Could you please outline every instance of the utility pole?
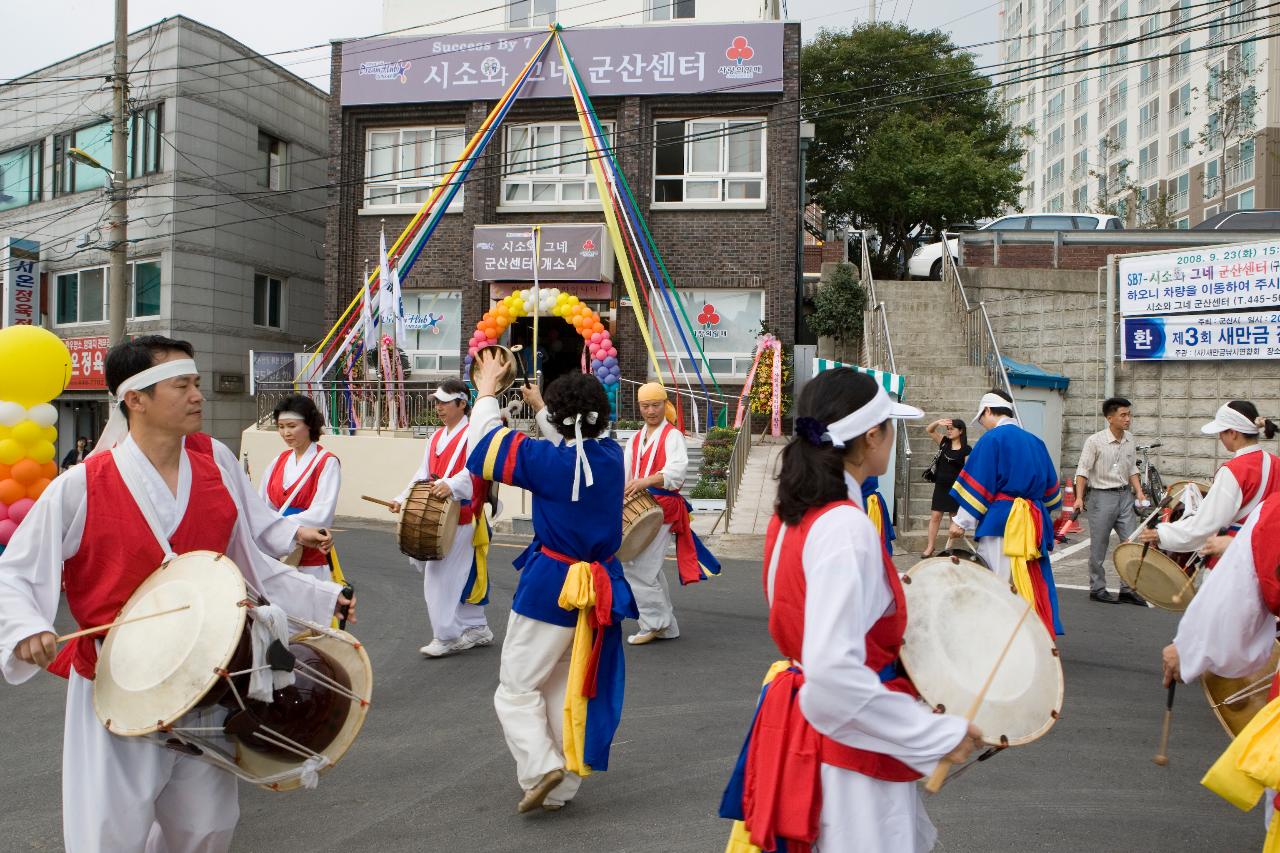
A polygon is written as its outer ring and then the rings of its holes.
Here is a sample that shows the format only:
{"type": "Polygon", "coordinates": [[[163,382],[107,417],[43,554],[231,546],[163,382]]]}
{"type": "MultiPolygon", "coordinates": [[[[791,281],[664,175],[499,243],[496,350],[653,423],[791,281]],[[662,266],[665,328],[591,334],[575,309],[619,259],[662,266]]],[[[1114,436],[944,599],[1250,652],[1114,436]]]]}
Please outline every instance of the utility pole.
{"type": "Polygon", "coordinates": [[[867,22],[873,24],[876,20],[876,0],[867,0],[867,22]]]}
{"type": "Polygon", "coordinates": [[[115,27],[112,83],[114,92],[112,144],[112,171],[110,230],[112,235],[110,273],[108,296],[109,318],[109,340],[112,345],[124,340],[127,312],[128,289],[127,274],[127,153],[129,144],[127,73],[127,0],[115,0],[115,27]]]}

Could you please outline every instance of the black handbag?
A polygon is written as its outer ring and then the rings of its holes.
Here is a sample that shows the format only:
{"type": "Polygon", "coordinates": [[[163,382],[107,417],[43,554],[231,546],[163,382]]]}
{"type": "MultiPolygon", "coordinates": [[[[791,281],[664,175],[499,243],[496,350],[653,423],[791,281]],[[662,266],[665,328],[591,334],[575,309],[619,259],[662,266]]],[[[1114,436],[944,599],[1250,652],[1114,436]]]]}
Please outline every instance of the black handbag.
{"type": "Polygon", "coordinates": [[[935,483],[937,478],[937,469],[938,463],[943,454],[941,447],[935,456],[929,467],[923,472],[922,477],[923,480],[930,483],[935,483]]]}

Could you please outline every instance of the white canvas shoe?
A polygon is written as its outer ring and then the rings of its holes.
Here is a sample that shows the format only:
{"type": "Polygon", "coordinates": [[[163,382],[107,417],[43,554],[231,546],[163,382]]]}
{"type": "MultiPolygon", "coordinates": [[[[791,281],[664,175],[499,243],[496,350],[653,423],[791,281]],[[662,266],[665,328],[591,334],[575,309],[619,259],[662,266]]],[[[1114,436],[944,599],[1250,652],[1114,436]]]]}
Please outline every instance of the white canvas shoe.
{"type": "Polygon", "coordinates": [[[423,656],[433,658],[438,658],[446,656],[458,651],[453,642],[446,642],[439,639],[433,639],[428,645],[421,647],[419,651],[423,656]]]}
{"type": "Polygon", "coordinates": [[[471,646],[477,646],[481,647],[490,645],[494,638],[492,631],[486,626],[472,626],[463,631],[462,638],[470,641],[471,646]]]}

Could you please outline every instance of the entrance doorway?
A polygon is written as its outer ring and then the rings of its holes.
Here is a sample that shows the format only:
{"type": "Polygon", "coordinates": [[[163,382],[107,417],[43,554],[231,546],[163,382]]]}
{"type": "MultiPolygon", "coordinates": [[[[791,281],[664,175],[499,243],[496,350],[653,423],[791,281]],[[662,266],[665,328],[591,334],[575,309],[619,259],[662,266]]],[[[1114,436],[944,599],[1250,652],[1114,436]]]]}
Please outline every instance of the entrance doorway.
{"type": "MultiPolygon", "coordinates": [[[[570,372],[581,372],[584,341],[573,326],[563,319],[555,316],[541,316],[539,320],[538,362],[537,366],[542,372],[541,388],[546,389],[555,378],[570,372]]],[[[509,326],[511,345],[519,344],[524,347],[520,354],[524,359],[525,369],[532,380],[534,374],[532,317],[520,317],[509,326]]]]}

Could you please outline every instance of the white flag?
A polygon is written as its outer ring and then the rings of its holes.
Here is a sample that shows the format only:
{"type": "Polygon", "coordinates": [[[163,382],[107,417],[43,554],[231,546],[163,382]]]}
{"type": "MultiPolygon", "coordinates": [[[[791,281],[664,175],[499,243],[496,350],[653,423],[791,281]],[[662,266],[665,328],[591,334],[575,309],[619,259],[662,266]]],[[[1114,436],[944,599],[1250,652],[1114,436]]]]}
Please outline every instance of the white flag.
{"type": "Polygon", "coordinates": [[[375,318],[371,306],[371,297],[367,275],[363,283],[363,297],[361,309],[363,332],[363,346],[366,353],[375,351],[377,347],[377,330],[375,318]]]}
{"type": "Polygon", "coordinates": [[[386,249],[385,232],[381,232],[380,237],[380,267],[378,305],[379,325],[382,335],[392,335],[397,312],[396,304],[395,281],[390,265],[386,249]]]}
{"type": "Polygon", "coordinates": [[[398,268],[393,266],[391,270],[392,290],[395,308],[395,318],[394,322],[396,343],[399,348],[404,349],[407,341],[405,311],[402,285],[398,273],[398,268]]]}

